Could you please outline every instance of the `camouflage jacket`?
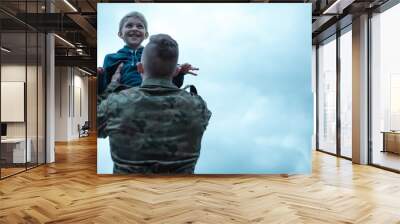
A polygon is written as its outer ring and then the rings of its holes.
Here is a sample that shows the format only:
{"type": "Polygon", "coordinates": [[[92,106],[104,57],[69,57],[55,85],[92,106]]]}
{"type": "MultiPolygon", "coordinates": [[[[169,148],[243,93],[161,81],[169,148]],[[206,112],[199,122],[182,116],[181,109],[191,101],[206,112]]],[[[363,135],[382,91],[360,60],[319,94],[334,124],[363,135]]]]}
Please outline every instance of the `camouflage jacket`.
{"type": "Polygon", "coordinates": [[[182,89],[177,88],[171,81],[160,79],[145,79],[141,86],[128,89],[114,81],[106,88],[104,99],[99,99],[97,115],[98,123],[98,136],[103,138],[109,136],[111,155],[114,162],[114,173],[124,174],[133,173],[145,174],[150,173],[165,173],[184,174],[193,173],[200,151],[202,136],[208,124],[211,114],[202,98],[197,95],[193,95],[182,89]]]}

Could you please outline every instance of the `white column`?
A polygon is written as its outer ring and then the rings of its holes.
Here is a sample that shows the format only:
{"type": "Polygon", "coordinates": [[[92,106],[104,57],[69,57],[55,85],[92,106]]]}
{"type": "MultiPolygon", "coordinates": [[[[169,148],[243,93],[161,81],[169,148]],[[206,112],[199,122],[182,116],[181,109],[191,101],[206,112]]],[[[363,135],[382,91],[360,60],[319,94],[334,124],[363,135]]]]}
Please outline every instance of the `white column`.
{"type": "MultiPolygon", "coordinates": [[[[50,163],[55,162],[55,146],[54,142],[55,130],[55,45],[54,34],[50,33],[46,35],[46,163],[50,163]]],[[[47,12],[54,12],[54,6],[50,1],[46,1],[47,12]]]]}
{"type": "Polygon", "coordinates": [[[47,133],[46,140],[47,145],[46,152],[46,163],[51,163],[55,161],[55,148],[54,144],[55,126],[55,70],[54,72],[55,64],[55,57],[54,50],[55,46],[54,41],[54,34],[47,34],[46,38],[47,52],[46,51],[47,70],[46,83],[47,87],[46,98],[47,96],[46,120],[47,124],[46,129],[47,133]]]}
{"type": "Polygon", "coordinates": [[[368,15],[361,15],[360,17],[353,19],[352,30],[353,31],[352,38],[352,72],[353,76],[352,83],[352,96],[353,94],[352,105],[352,162],[359,164],[367,164],[368,160],[368,86],[368,60],[368,15]]]}

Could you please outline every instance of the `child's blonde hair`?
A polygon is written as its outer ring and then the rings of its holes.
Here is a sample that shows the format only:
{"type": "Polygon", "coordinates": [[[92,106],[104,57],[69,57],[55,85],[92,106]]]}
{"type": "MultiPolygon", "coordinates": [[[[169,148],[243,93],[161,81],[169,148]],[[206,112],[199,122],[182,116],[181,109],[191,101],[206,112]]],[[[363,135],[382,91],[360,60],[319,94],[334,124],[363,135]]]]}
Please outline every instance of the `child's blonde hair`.
{"type": "Polygon", "coordinates": [[[147,22],[143,14],[139,12],[135,11],[134,11],[127,14],[120,20],[119,27],[119,32],[121,32],[123,26],[128,19],[128,18],[133,17],[139,19],[143,24],[146,31],[147,33],[148,29],[147,22]]]}

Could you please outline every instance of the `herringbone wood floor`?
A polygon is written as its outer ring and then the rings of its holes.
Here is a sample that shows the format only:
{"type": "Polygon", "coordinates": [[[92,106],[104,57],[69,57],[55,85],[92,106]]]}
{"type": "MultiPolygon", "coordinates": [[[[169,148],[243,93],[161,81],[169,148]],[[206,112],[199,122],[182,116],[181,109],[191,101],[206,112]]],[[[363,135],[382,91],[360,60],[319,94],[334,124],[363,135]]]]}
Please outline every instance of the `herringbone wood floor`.
{"type": "Polygon", "coordinates": [[[317,152],[313,154],[313,175],[280,176],[256,175],[175,177],[148,177],[100,176],[96,174],[96,139],[92,137],[67,144],[56,144],[56,163],[40,167],[7,179],[0,181],[0,223],[172,223],[322,223],[400,223],[400,175],[368,166],[352,165],[350,161],[336,158],[332,156],[317,152]]]}

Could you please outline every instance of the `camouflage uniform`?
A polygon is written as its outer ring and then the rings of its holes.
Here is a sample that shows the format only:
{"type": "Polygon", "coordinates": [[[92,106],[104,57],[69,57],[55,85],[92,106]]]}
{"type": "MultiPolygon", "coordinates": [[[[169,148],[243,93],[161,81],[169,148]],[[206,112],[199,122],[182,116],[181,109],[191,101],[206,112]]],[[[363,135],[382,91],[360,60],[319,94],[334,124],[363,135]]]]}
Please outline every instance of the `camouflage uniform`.
{"type": "Polygon", "coordinates": [[[158,173],[189,174],[193,172],[200,153],[202,136],[208,124],[211,114],[202,98],[195,94],[191,94],[177,87],[169,80],[152,78],[144,80],[141,86],[122,90],[126,88],[113,80],[107,87],[104,98],[98,106],[98,135],[103,138],[109,136],[111,153],[114,164],[114,173],[122,174],[135,173],[145,174],[158,173]]]}

